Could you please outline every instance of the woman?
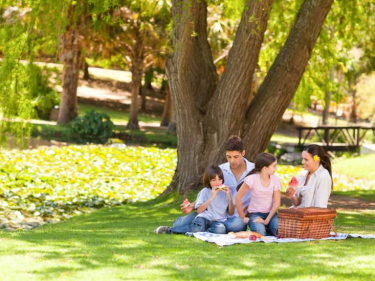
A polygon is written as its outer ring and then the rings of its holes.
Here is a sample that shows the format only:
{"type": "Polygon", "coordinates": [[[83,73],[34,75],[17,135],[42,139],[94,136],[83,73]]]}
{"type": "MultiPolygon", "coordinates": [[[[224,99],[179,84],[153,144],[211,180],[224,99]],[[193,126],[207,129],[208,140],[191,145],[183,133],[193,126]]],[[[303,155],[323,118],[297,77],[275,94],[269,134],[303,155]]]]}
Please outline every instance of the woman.
{"type": "Polygon", "coordinates": [[[294,206],[298,208],[311,207],[327,208],[329,197],[333,186],[331,162],[328,156],[320,145],[309,145],[302,153],[302,163],[305,170],[300,173],[297,177],[298,184],[298,188],[290,187],[287,189],[286,193],[291,199],[294,206]]]}

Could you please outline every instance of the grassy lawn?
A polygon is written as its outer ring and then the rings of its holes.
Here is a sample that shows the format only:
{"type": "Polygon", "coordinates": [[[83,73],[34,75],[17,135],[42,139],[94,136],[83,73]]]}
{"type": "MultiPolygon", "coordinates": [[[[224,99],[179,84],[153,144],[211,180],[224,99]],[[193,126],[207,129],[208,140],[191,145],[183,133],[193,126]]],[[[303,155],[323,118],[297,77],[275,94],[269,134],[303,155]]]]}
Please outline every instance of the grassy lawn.
{"type": "Polygon", "coordinates": [[[274,133],[271,138],[271,142],[272,141],[280,143],[291,143],[298,144],[298,140],[300,140],[296,137],[293,137],[276,133],[274,133]]]}
{"type": "Polygon", "coordinates": [[[339,159],[333,163],[334,171],[340,173],[345,174],[352,177],[368,179],[369,180],[375,180],[375,155],[365,155],[367,156],[356,157],[344,159],[339,159]]]}
{"type": "Polygon", "coordinates": [[[333,194],[343,196],[353,197],[368,201],[375,201],[375,190],[358,190],[354,191],[333,191],[333,194]]]}
{"type": "MultiPolygon", "coordinates": [[[[280,244],[271,244],[257,243],[245,245],[237,245],[221,248],[213,244],[184,236],[157,235],[152,232],[159,225],[170,225],[179,214],[178,207],[181,197],[176,200],[172,195],[145,203],[136,203],[83,215],[57,224],[44,226],[34,231],[9,233],[0,231],[0,276],[1,280],[138,280],[185,280],[266,279],[277,280],[284,279],[313,280],[370,280],[375,278],[373,267],[375,260],[373,253],[375,245],[375,239],[351,239],[340,241],[327,241],[280,244]]],[[[375,211],[362,213],[346,212],[339,213],[336,223],[338,230],[342,232],[375,234],[375,211]]]]}

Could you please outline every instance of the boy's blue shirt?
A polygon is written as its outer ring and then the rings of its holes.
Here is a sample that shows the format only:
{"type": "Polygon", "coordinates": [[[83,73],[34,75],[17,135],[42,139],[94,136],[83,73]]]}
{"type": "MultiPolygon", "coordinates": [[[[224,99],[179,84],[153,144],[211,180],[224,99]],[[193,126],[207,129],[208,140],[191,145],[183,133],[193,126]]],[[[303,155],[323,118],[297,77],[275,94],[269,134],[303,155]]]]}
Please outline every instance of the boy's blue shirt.
{"type": "MultiPolygon", "coordinates": [[[[224,191],[219,191],[214,199],[208,206],[206,210],[196,216],[198,217],[202,217],[207,219],[211,221],[224,221],[228,218],[228,214],[227,210],[229,205],[229,201],[227,196],[224,191]]],[[[211,188],[206,187],[201,190],[197,196],[196,202],[195,204],[196,208],[197,208],[206,202],[211,196],[211,192],[212,192],[211,188]]]]}

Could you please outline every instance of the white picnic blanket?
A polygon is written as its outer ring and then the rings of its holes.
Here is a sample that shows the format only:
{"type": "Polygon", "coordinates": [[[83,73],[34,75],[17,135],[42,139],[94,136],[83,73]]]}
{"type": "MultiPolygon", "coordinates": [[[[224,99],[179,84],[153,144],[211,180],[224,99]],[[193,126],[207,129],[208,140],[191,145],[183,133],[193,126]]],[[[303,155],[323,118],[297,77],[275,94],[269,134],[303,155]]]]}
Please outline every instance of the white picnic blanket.
{"type": "Polygon", "coordinates": [[[286,238],[279,238],[272,236],[267,236],[263,238],[258,238],[255,242],[248,239],[244,239],[232,238],[226,234],[215,234],[207,232],[198,232],[196,233],[186,233],[186,235],[194,237],[207,242],[211,242],[216,244],[220,246],[224,246],[236,244],[246,244],[259,242],[272,243],[284,243],[299,242],[303,242],[317,240],[343,240],[349,238],[356,238],[375,239],[375,235],[350,234],[338,233],[336,237],[332,231],[331,237],[319,239],[308,239],[286,238]]]}

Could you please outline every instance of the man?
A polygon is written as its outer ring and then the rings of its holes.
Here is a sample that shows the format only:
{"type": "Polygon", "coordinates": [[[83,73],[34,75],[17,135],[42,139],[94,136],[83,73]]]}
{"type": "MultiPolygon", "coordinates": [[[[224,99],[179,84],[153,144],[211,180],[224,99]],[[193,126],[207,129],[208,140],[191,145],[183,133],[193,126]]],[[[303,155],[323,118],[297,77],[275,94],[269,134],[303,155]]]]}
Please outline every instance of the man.
{"type": "MultiPolygon", "coordinates": [[[[243,143],[241,138],[237,136],[231,136],[226,143],[226,154],[227,162],[218,166],[222,169],[224,177],[224,184],[230,188],[233,202],[235,206],[235,196],[237,193],[237,186],[242,183],[247,174],[254,168],[254,164],[246,159],[244,158],[245,154],[245,150],[243,148],[243,143]]],[[[188,206],[188,207],[181,203],[181,210],[186,214],[191,213],[188,216],[180,217],[174,222],[173,227],[177,227],[191,224],[197,214],[196,212],[190,213],[195,207],[195,201],[188,206]]],[[[227,232],[237,232],[246,230],[247,226],[239,216],[236,207],[234,215],[230,216],[226,222],[227,232]]],[[[156,229],[155,233],[165,233],[170,231],[171,227],[161,226],[156,229]]],[[[249,190],[242,199],[243,206],[247,206],[250,201],[249,190]]]]}

